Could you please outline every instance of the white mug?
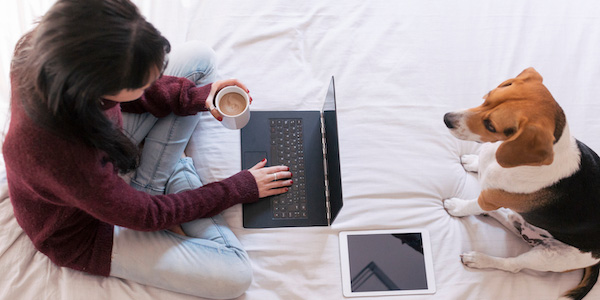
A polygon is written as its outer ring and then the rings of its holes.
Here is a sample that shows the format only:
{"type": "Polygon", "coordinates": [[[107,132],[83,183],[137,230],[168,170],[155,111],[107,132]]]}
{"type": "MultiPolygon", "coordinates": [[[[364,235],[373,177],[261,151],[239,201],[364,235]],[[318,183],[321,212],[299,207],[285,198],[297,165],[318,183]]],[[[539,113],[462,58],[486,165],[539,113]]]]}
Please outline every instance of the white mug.
{"type": "Polygon", "coordinates": [[[229,129],[241,129],[250,121],[250,110],[249,108],[250,104],[249,95],[241,88],[237,86],[227,86],[218,92],[215,98],[215,106],[221,115],[223,116],[222,125],[229,129]]]}

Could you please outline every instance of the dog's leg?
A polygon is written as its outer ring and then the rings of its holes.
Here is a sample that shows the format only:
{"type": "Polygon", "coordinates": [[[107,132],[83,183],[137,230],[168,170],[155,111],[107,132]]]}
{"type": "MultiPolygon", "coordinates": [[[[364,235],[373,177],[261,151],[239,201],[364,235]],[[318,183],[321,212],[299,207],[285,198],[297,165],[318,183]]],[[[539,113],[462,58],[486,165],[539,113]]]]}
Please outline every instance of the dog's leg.
{"type": "Polygon", "coordinates": [[[563,272],[587,267],[596,264],[600,260],[592,257],[591,252],[583,253],[578,249],[556,241],[553,245],[539,245],[534,247],[529,251],[515,257],[509,258],[503,258],[490,256],[482,253],[473,251],[465,253],[461,255],[461,261],[468,267],[481,269],[484,268],[490,268],[502,270],[515,273],[525,269],[540,271],[563,272]]]}
{"type": "Polygon", "coordinates": [[[467,154],[461,156],[461,165],[462,163],[464,169],[469,172],[477,173],[479,168],[479,156],[474,154],[467,154]]]}
{"type": "Polygon", "coordinates": [[[486,212],[479,206],[477,199],[473,199],[467,200],[456,198],[446,199],[443,203],[444,207],[450,215],[457,217],[461,217],[471,215],[478,215],[486,212]]]}
{"type": "Polygon", "coordinates": [[[509,209],[505,208],[499,208],[499,209],[492,211],[487,212],[488,215],[493,218],[497,221],[502,225],[515,234],[524,238],[522,234],[524,225],[522,224],[527,224],[519,214],[509,209]]]}

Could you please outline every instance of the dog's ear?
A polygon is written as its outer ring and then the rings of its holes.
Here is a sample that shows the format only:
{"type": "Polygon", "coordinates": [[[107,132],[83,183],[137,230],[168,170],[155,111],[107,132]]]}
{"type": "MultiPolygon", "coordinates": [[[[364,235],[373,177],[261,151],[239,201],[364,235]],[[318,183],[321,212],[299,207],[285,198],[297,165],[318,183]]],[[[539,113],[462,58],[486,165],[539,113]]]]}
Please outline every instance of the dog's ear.
{"type": "Polygon", "coordinates": [[[496,160],[501,166],[507,168],[525,165],[531,165],[535,166],[552,164],[553,158],[553,147],[554,137],[552,132],[534,124],[526,124],[519,129],[514,135],[499,146],[496,152],[496,160]]]}
{"type": "Polygon", "coordinates": [[[525,81],[530,80],[535,80],[541,82],[543,81],[543,79],[541,75],[532,67],[530,67],[521,72],[516,78],[521,79],[525,81]]]}

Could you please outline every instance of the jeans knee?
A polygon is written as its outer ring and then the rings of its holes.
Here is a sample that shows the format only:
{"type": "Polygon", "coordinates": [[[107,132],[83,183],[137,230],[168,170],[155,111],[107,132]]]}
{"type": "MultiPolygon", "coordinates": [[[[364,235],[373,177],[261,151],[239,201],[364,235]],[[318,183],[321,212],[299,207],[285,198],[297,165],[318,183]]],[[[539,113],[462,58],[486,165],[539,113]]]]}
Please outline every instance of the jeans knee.
{"type": "Polygon", "coordinates": [[[188,41],[185,45],[188,49],[197,59],[202,61],[207,62],[207,65],[211,65],[214,67],[216,64],[216,53],[211,47],[204,43],[199,41],[188,41]]]}
{"type": "Polygon", "coordinates": [[[245,268],[237,270],[236,274],[230,275],[230,287],[228,291],[223,291],[225,292],[224,299],[231,299],[236,298],[244,294],[251,284],[253,279],[253,275],[252,270],[249,264],[245,268]]]}
{"type": "Polygon", "coordinates": [[[198,188],[202,186],[202,183],[190,157],[186,157],[180,159],[176,165],[173,173],[169,179],[166,185],[165,192],[167,194],[173,194],[181,192],[198,188]]]}
{"type": "Polygon", "coordinates": [[[209,295],[204,294],[199,296],[215,299],[234,299],[239,297],[245,293],[252,283],[253,277],[252,269],[250,263],[246,261],[242,264],[233,265],[226,270],[222,270],[219,275],[215,276],[207,286],[211,286],[209,295]]]}
{"type": "Polygon", "coordinates": [[[206,83],[213,82],[216,78],[217,60],[215,51],[206,44],[199,41],[189,41],[176,48],[170,55],[169,64],[165,73],[169,75],[188,78],[189,79],[198,85],[206,83]]]}

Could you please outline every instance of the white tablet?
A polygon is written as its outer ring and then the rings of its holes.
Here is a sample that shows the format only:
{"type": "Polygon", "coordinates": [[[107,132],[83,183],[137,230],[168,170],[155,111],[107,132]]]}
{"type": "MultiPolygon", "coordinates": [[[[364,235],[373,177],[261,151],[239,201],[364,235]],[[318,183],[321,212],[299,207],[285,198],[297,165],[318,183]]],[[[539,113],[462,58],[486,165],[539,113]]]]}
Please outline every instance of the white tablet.
{"type": "Polygon", "coordinates": [[[341,266],[343,285],[343,293],[345,297],[384,296],[397,295],[430,294],[435,293],[434,275],[429,235],[426,229],[405,229],[399,230],[345,231],[339,233],[341,258],[341,266]]]}

